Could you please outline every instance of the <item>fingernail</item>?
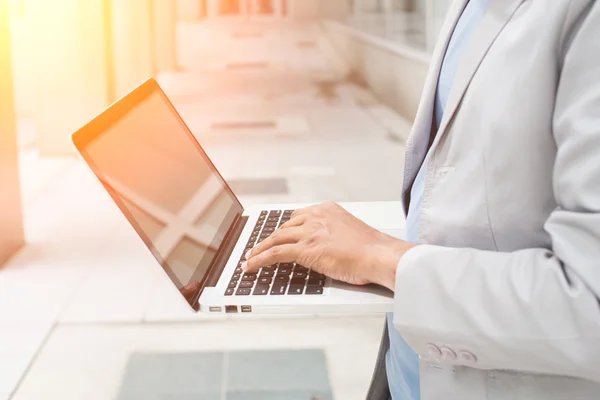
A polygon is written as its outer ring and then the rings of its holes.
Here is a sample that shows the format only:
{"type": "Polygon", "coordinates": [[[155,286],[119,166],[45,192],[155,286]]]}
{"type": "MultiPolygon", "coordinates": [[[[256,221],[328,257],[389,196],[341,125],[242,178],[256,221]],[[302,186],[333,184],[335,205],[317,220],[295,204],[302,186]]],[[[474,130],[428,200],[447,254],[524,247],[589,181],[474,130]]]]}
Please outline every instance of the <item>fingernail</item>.
{"type": "Polygon", "coordinates": [[[244,261],[241,265],[242,270],[245,271],[248,269],[248,265],[247,261],[244,261]]]}
{"type": "Polygon", "coordinates": [[[248,250],[245,255],[245,258],[248,259],[250,258],[250,254],[252,250],[248,250]]]}

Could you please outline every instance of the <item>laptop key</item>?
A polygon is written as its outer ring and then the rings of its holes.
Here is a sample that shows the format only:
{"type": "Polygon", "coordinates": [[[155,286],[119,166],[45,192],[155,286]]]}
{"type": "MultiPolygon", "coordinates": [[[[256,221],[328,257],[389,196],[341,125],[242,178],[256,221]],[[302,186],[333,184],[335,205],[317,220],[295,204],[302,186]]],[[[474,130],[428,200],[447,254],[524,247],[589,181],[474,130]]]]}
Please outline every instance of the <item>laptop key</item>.
{"type": "Polygon", "coordinates": [[[295,271],[299,271],[308,273],[309,269],[301,265],[297,264],[296,263],[295,271]]]}
{"type": "Polygon", "coordinates": [[[296,278],[306,278],[308,274],[305,272],[295,270],[293,274],[293,277],[296,278]]]}
{"type": "Polygon", "coordinates": [[[310,295],[319,294],[323,294],[323,287],[319,286],[308,286],[306,289],[306,293],[304,294],[310,295]]]}
{"type": "Polygon", "coordinates": [[[229,296],[233,295],[234,291],[234,288],[227,288],[227,290],[225,292],[225,296],[229,296]]]}
{"type": "Polygon", "coordinates": [[[249,288],[240,288],[236,290],[236,295],[250,295],[251,291],[251,289],[249,288]]]}
{"type": "Polygon", "coordinates": [[[292,272],[292,268],[290,267],[283,267],[285,268],[279,267],[277,271],[278,275],[290,275],[292,272]]]}
{"type": "Polygon", "coordinates": [[[250,288],[254,286],[254,281],[242,281],[239,286],[241,288],[250,288]]]}
{"type": "Polygon", "coordinates": [[[238,273],[237,273],[233,275],[232,280],[239,280],[241,275],[238,273]]]}
{"type": "Polygon", "coordinates": [[[287,286],[287,282],[275,282],[272,287],[271,291],[271,295],[284,295],[286,291],[287,286]]]}
{"type": "Polygon", "coordinates": [[[268,277],[262,276],[258,278],[258,283],[261,284],[270,284],[272,282],[272,278],[270,277],[268,277]]]}
{"type": "Polygon", "coordinates": [[[298,284],[304,285],[306,281],[305,278],[301,278],[295,277],[296,278],[292,278],[290,282],[291,285],[298,284]]]}
{"type": "Polygon", "coordinates": [[[288,295],[300,295],[302,294],[304,289],[304,285],[302,284],[297,284],[293,285],[290,285],[290,286],[288,290],[288,295]]]}
{"type": "Polygon", "coordinates": [[[238,281],[236,280],[232,280],[229,284],[229,286],[227,287],[232,288],[236,288],[237,286],[238,281]]]}
{"type": "Polygon", "coordinates": [[[243,271],[241,267],[237,267],[234,271],[235,274],[241,274],[243,271]]]}
{"type": "Polygon", "coordinates": [[[276,269],[277,268],[276,265],[272,265],[270,266],[262,267],[261,271],[269,271],[274,272],[276,269]]]}
{"type": "Polygon", "coordinates": [[[311,271],[309,275],[309,278],[312,279],[312,278],[319,279],[325,279],[325,275],[318,273],[314,271],[311,271]]]}
{"type": "Polygon", "coordinates": [[[325,283],[325,280],[319,279],[312,279],[312,278],[308,280],[307,285],[308,286],[319,286],[323,287],[325,283]]]}
{"type": "Polygon", "coordinates": [[[278,275],[275,277],[275,281],[278,282],[283,282],[287,283],[289,281],[290,277],[287,275],[278,275]]]}
{"type": "Polygon", "coordinates": [[[242,276],[242,281],[250,281],[252,282],[256,280],[257,278],[258,277],[254,274],[252,275],[246,275],[242,276]]]}
{"type": "Polygon", "coordinates": [[[287,267],[292,268],[294,265],[294,263],[280,263],[279,266],[280,268],[284,267],[282,268],[289,268],[287,267]]]}
{"type": "Polygon", "coordinates": [[[264,267],[261,271],[259,276],[260,278],[265,277],[269,277],[269,278],[274,276],[274,271],[272,270],[264,270],[264,267]]]}
{"type": "Polygon", "coordinates": [[[266,284],[258,284],[254,290],[253,295],[267,295],[269,291],[270,285],[266,284]]]}
{"type": "Polygon", "coordinates": [[[261,211],[260,215],[263,216],[268,214],[268,211],[261,211]]]}

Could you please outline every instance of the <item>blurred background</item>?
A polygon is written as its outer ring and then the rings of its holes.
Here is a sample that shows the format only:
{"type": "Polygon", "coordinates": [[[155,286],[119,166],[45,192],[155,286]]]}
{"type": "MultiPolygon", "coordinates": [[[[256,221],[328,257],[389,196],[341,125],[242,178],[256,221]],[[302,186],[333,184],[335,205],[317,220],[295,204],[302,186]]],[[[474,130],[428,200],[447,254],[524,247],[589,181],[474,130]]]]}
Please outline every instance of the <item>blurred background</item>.
{"type": "Polygon", "coordinates": [[[298,399],[363,399],[369,386],[385,315],[303,316],[210,316],[192,314],[108,195],[76,157],[70,142],[70,134],[147,78],[154,75],[245,207],[257,203],[339,201],[400,201],[405,144],[416,110],[433,48],[451,0],[0,0],[0,399],[236,399],[241,400],[298,399]]]}

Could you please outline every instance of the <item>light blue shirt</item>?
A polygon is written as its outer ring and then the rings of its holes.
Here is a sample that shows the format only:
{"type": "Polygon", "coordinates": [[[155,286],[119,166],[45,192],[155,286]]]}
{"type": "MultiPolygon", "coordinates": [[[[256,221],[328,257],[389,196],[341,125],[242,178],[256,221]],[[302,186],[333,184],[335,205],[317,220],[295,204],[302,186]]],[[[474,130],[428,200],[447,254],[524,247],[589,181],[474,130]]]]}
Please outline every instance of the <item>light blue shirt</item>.
{"type": "MultiPolygon", "coordinates": [[[[470,0],[455,28],[446,53],[439,76],[435,105],[435,115],[436,127],[440,126],[459,63],[470,38],[480,23],[490,0],[470,0]]],[[[417,354],[412,350],[393,326],[392,319],[394,314],[388,314],[388,331],[390,339],[390,349],[386,355],[386,366],[389,385],[393,400],[420,400],[419,369],[419,362],[417,354]]],[[[406,226],[406,241],[418,243],[419,220],[426,174],[426,167],[429,156],[429,152],[416,177],[412,187],[406,226]]]]}

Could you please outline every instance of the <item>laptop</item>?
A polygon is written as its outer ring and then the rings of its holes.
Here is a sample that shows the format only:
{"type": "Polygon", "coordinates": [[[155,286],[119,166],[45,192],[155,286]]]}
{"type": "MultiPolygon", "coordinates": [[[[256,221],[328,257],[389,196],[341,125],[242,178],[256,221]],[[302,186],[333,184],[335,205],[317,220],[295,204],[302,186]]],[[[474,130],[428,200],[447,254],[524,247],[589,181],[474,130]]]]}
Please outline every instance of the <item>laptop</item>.
{"type": "Polygon", "coordinates": [[[209,158],[156,81],[150,79],[112,105],[100,115],[72,135],[72,141],[78,152],[104,187],[146,245],[166,274],[170,283],[193,310],[208,313],[351,313],[386,312],[392,309],[392,292],[376,285],[354,286],[335,281],[310,269],[309,265],[288,263],[266,266],[255,274],[243,273],[240,266],[247,251],[265,239],[290,218],[296,207],[252,206],[246,210],[209,158]]]}

